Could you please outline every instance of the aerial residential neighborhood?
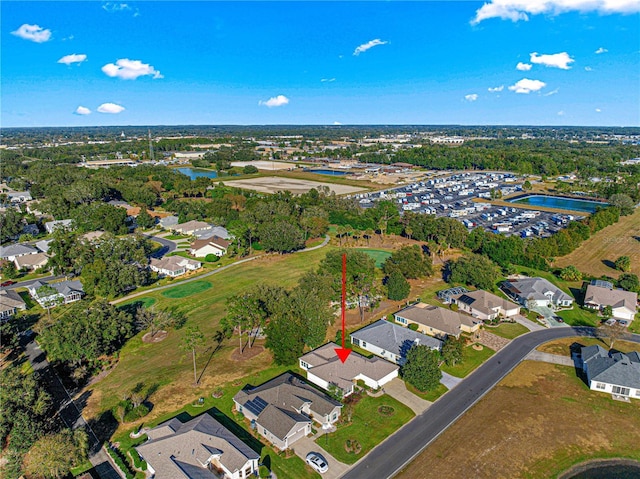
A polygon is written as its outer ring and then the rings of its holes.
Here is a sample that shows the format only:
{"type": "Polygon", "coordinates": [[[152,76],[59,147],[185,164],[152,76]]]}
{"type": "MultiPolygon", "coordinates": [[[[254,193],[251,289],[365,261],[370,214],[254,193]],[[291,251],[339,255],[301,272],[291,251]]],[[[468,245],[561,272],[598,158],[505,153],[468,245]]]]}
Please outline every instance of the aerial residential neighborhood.
{"type": "Polygon", "coordinates": [[[2,78],[0,126],[0,477],[10,479],[406,479],[515,478],[606,479],[640,477],[640,106],[639,72],[640,5],[635,2],[476,0],[468,2],[210,2],[29,2],[17,0],[1,3],[2,78]]]}

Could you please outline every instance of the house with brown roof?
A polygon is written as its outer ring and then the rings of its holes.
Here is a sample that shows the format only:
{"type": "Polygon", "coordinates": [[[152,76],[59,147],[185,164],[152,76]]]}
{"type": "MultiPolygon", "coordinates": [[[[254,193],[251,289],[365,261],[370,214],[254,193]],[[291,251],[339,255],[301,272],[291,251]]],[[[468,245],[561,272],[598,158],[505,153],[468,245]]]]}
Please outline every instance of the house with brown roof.
{"type": "Polygon", "coordinates": [[[458,305],[459,310],[469,314],[476,318],[484,320],[492,320],[500,316],[507,318],[518,315],[520,311],[520,306],[510,301],[483,290],[463,293],[451,297],[451,303],[458,305]]]}
{"type": "Polygon", "coordinates": [[[458,338],[462,332],[472,333],[477,331],[482,324],[482,320],[443,308],[424,303],[418,303],[402,310],[394,314],[395,321],[405,326],[412,324],[416,324],[419,332],[440,338],[445,338],[450,335],[458,338]]]}
{"type": "Polygon", "coordinates": [[[596,309],[601,311],[609,305],[612,309],[612,317],[626,324],[634,320],[635,315],[637,311],[638,297],[637,293],[628,291],[600,286],[590,283],[587,287],[584,300],[584,306],[588,308],[596,309]]]}
{"type": "Polygon", "coordinates": [[[369,388],[378,389],[398,376],[399,366],[377,357],[367,358],[353,351],[349,355],[344,364],[334,350],[339,347],[333,343],[328,343],[298,358],[300,367],[307,372],[307,380],[328,391],[331,386],[339,388],[344,396],[348,396],[354,392],[357,381],[362,380],[369,388]]]}
{"type": "Polygon", "coordinates": [[[149,266],[151,270],[156,272],[161,276],[165,276],[176,277],[185,274],[189,271],[193,271],[202,267],[202,263],[199,261],[193,260],[179,256],[170,256],[158,259],[154,258],[151,258],[149,266]]]}
{"type": "Polygon", "coordinates": [[[26,310],[26,303],[16,291],[10,290],[0,289],[0,320],[7,320],[17,313],[18,310],[26,310]]]}
{"type": "Polygon", "coordinates": [[[230,241],[224,239],[217,236],[214,236],[210,238],[197,240],[192,243],[189,252],[192,255],[196,257],[205,257],[210,253],[219,257],[223,256],[227,251],[230,244],[230,241]]]}
{"type": "Polygon", "coordinates": [[[324,428],[330,428],[338,419],[341,412],[342,404],[323,393],[293,374],[285,373],[259,386],[253,387],[248,385],[236,394],[233,399],[237,411],[243,413],[249,420],[255,421],[257,432],[281,450],[289,448],[296,441],[311,433],[311,426],[314,421],[324,428]]]}
{"type": "Polygon", "coordinates": [[[256,452],[207,412],[185,423],[175,418],[160,424],[147,432],[148,440],[144,444],[134,447],[141,458],[147,462],[147,470],[154,479],[246,479],[258,472],[260,454],[256,452]]]}

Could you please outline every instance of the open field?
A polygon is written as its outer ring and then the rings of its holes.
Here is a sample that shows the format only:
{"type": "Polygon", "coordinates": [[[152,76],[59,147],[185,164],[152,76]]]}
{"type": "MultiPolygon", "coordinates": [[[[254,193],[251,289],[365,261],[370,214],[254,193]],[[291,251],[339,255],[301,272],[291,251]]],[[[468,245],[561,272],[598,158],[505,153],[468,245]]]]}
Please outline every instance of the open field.
{"type": "Polygon", "coordinates": [[[495,351],[483,345],[481,350],[474,349],[473,345],[469,345],[463,348],[462,356],[462,360],[455,365],[451,366],[444,364],[441,367],[442,371],[457,377],[461,378],[465,377],[481,365],[495,353],[495,351]]]}
{"type": "Polygon", "coordinates": [[[590,391],[584,382],[576,376],[574,368],[530,361],[524,361],[477,404],[441,435],[396,477],[403,479],[455,479],[471,477],[476,478],[552,478],[573,465],[588,459],[618,457],[640,459],[640,409],[637,402],[626,403],[612,400],[610,395],[590,391]]]}
{"type": "Polygon", "coordinates": [[[317,188],[321,186],[326,186],[333,192],[338,195],[354,193],[360,191],[365,191],[365,188],[333,183],[317,181],[313,181],[305,179],[290,178],[271,176],[247,179],[235,180],[224,180],[226,185],[245,189],[249,189],[264,193],[274,193],[287,190],[294,194],[302,194],[307,192],[313,188],[317,188]]]}
{"type": "Polygon", "coordinates": [[[502,323],[495,327],[488,326],[484,325],[484,329],[489,332],[507,339],[513,339],[516,337],[529,332],[529,329],[522,325],[518,323],[502,323]]]}
{"type": "Polygon", "coordinates": [[[365,253],[373,259],[374,259],[376,267],[380,268],[387,258],[391,257],[391,252],[389,251],[373,249],[359,248],[358,247],[358,251],[365,253]]]}
{"type": "Polygon", "coordinates": [[[615,269],[613,263],[619,256],[628,255],[631,259],[631,272],[640,276],[640,208],[636,208],[634,215],[622,216],[618,223],[607,227],[597,233],[587,240],[578,248],[568,255],[556,259],[553,266],[560,267],[565,267],[569,265],[573,265],[583,272],[597,277],[605,275],[617,278],[622,273],[615,269]]]}
{"type": "MultiPolygon", "coordinates": [[[[561,339],[545,343],[536,348],[536,349],[540,351],[558,355],[571,356],[570,351],[571,345],[575,343],[583,346],[598,345],[606,349],[609,349],[609,339],[603,339],[584,337],[578,339],[574,338],[569,338],[561,339]]],[[[615,349],[623,352],[640,351],[640,344],[617,339],[614,343],[615,349]]]]}
{"type": "Polygon", "coordinates": [[[170,330],[165,340],[157,343],[142,343],[142,332],[128,342],[120,352],[117,366],[105,377],[89,388],[87,405],[84,412],[87,417],[93,417],[105,410],[113,407],[121,398],[122,394],[132,390],[140,382],[145,383],[146,387],[158,387],[149,400],[155,405],[147,420],[178,409],[198,395],[202,395],[214,387],[267,368],[271,363],[271,354],[266,350],[247,360],[236,361],[230,357],[238,345],[237,341],[226,341],[216,351],[213,337],[220,320],[226,314],[226,299],[232,295],[237,294],[257,283],[266,282],[292,288],[303,273],[315,268],[331,248],[330,246],[317,250],[289,255],[270,255],[232,268],[205,279],[166,290],[150,293],[127,303],[144,302],[149,305],[153,299],[157,309],[174,308],[187,315],[187,326],[198,326],[204,334],[206,342],[197,355],[197,370],[202,376],[198,387],[193,387],[193,371],[190,356],[179,348],[184,330],[170,330]],[[166,295],[174,296],[173,291],[179,292],[177,300],[166,295]]]}
{"type": "Polygon", "coordinates": [[[259,160],[254,161],[235,161],[231,162],[231,167],[244,167],[248,165],[252,165],[261,170],[275,171],[280,170],[292,170],[296,169],[299,165],[292,163],[288,163],[275,161],[259,160]]]}

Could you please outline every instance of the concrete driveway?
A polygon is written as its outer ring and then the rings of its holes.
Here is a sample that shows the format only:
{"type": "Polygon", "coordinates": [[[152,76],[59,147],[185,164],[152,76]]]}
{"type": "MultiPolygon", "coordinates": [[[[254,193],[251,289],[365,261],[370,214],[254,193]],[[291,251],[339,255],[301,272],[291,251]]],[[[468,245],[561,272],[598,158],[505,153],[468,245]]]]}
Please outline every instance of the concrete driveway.
{"type": "Polygon", "coordinates": [[[463,379],[464,378],[459,378],[451,375],[443,371],[442,372],[442,377],[440,381],[440,383],[447,387],[450,391],[452,389],[460,383],[463,379]]]}
{"type": "MultiPolygon", "coordinates": [[[[327,472],[321,475],[323,478],[332,479],[336,479],[342,476],[349,468],[349,466],[343,463],[338,461],[334,458],[320,446],[314,442],[315,436],[307,436],[295,442],[292,447],[297,455],[304,461],[308,452],[315,452],[321,455],[326,461],[329,467],[327,472]]],[[[318,433],[322,436],[322,431],[318,433]]]]}
{"type": "Polygon", "coordinates": [[[403,380],[396,378],[383,386],[385,393],[412,409],[415,414],[419,415],[430,407],[432,403],[423,399],[408,391],[403,380]]]}

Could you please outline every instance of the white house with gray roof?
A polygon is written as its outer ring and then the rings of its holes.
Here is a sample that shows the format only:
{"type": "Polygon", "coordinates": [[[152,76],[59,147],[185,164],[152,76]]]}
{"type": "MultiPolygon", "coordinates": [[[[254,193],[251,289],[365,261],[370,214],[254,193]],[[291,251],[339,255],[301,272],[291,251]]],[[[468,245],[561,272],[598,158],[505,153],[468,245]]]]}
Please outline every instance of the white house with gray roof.
{"type": "Polygon", "coordinates": [[[486,291],[482,290],[478,290],[471,292],[467,292],[451,296],[451,303],[458,305],[459,310],[469,314],[476,318],[484,320],[493,320],[501,316],[506,318],[518,315],[520,311],[520,307],[516,304],[486,291]]]}
{"type": "Polygon", "coordinates": [[[31,255],[39,253],[38,249],[24,244],[17,243],[15,244],[10,244],[6,246],[0,246],[0,259],[5,259],[11,262],[14,262],[16,258],[28,255],[31,255]]]}
{"type": "Polygon", "coordinates": [[[63,220],[56,220],[45,223],[45,228],[48,234],[52,234],[56,229],[63,228],[61,229],[68,228],[73,228],[73,219],[65,219],[63,220]]]}
{"type": "Polygon", "coordinates": [[[554,308],[563,307],[570,307],[574,300],[573,298],[544,278],[538,277],[527,277],[521,279],[505,281],[501,288],[512,298],[529,309],[536,307],[550,307],[554,308]]]}
{"type": "Polygon", "coordinates": [[[433,350],[440,350],[442,346],[442,341],[430,336],[409,329],[382,319],[381,319],[355,332],[350,335],[351,343],[363,349],[371,352],[391,362],[401,365],[406,361],[406,355],[411,348],[415,345],[423,345],[428,347],[433,350]]]}
{"type": "Polygon", "coordinates": [[[176,417],[146,432],[149,440],[135,448],[141,458],[147,462],[148,471],[154,479],[245,479],[257,472],[260,455],[257,453],[209,414],[206,413],[182,424],[176,417]]]}
{"type": "Polygon", "coordinates": [[[257,387],[246,386],[233,397],[236,411],[240,412],[250,420],[255,422],[258,433],[277,447],[282,450],[289,448],[295,442],[311,433],[311,426],[314,421],[324,428],[329,428],[337,421],[340,416],[342,404],[323,393],[293,374],[285,373],[257,387]]]}
{"type": "Polygon", "coordinates": [[[634,351],[625,354],[620,352],[610,353],[598,345],[581,348],[583,370],[587,378],[587,382],[591,390],[608,393],[615,397],[626,399],[633,398],[640,399],[640,352],[634,351]]]}
{"type": "Polygon", "coordinates": [[[74,302],[79,300],[83,297],[85,293],[81,282],[77,280],[69,280],[67,281],[49,283],[42,281],[36,281],[27,287],[30,294],[42,307],[52,307],[58,304],[74,302]],[[38,290],[45,285],[51,286],[56,292],[45,296],[41,296],[42,292],[38,290]]]}

